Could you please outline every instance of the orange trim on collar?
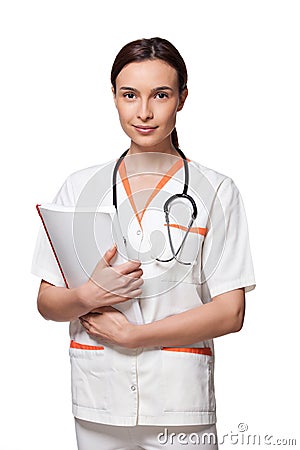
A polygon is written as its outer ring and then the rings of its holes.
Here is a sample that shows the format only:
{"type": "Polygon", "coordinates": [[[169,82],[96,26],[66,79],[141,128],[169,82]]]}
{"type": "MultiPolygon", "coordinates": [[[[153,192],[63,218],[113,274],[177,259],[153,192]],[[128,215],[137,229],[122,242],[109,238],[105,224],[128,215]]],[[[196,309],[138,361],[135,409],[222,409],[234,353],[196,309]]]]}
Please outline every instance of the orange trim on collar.
{"type": "MultiPolygon", "coordinates": [[[[149,197],[143,210],[142,209],[141,217],[139,216],[133,197],[125,165],[123,159],[119,167],[119,173],[128,198],[135,213],[137,219],[142,229],[141,222],[144,214],[147,208],[151,202],[158,193],[165,185],[183,165],[183,160],[181,159],[175,162],[165,175],[161,179],[157,184],[149,197]]],[[[187,161],[190,162],[190,159],[187,158],[187,161]]]]}

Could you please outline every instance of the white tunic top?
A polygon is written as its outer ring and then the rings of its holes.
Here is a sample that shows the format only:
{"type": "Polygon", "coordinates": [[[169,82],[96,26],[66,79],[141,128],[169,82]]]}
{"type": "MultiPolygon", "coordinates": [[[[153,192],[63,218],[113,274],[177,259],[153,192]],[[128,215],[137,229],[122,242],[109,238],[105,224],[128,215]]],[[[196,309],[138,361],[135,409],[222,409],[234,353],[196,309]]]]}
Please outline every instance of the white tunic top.
{"type": "MultiPolygon", "coordinates": [[[[122,230],[132,258],[141,260],[143,272],[143,294],[139,300],[145,324],[200,306],[210,301],[214,296],[238,288],[244,288],[246,292],[255,288],[255,280],[249,243],[247,222],[241,196],[234,182],[230,178],[188,159],[190,177],[188,193],[197,203],[198,215],[179,255],[181,261],[191,262],[191,265],[183,265],[174,260],[168,263],[156,261],[156,257],[166,259],[172,256],[169,243],[163,208],[164,202],[173,194],[182,192],[184,177],[183,163],[180,158],[162,178],[156,189],[151,191],[144,211],[137,211],[135,199],[131,194],[124,162],[120,166],[117,185],[118,207],[122,230]]],[[[128,349],[120,346],[104,344],[86,334],[79,320],[70,323],[70,350],[72,382],[73,413],[77,418],[106,424],[127,426],[142,425],[178,425],[211,424],[216,421],[214,386],[214,352],[212,340],[197,342],[192,345],[173,347],[158,346],[145,348],[128,349]]],[[[112,173],[116,160],[109,163],[81,170],[69,176],[54,199],[55,203],[66,206],[112,206],[112,173]]],[[[65,285],[43,229],[40,229],[32,264],[32,273],[57,287],[65,285]]],[[[170,229],[175,251],[182,241],[189,218],[189,203],[177,200],[171,208],[170,229]]]]}

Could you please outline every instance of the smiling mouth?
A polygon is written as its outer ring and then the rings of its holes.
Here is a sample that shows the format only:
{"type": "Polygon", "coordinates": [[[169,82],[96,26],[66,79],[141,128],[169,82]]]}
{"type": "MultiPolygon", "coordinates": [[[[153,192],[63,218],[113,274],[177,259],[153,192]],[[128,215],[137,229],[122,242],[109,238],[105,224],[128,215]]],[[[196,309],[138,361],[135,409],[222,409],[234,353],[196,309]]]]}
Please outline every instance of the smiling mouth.
{"type": "Polygon", "coordinates": [[[158,127],[156,126],[154,127],[142,125],[133,125],[134,128],[141,133],[145,134],[150,133],[157,129],[158,127]]]}

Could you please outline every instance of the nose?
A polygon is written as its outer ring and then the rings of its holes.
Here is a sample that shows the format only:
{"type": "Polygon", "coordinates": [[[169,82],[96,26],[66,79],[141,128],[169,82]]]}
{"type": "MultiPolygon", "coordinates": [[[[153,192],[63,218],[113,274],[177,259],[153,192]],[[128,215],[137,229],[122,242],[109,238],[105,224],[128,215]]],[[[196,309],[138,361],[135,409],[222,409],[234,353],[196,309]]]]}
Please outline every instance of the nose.
{"type": "Polygon", "coordinates": [[[137,118],[145,122],[146,121],[153,118],[153,113],[149,102],[148,99],[141,99],[139,103],[139,106],[137,112],[137,118]]]}

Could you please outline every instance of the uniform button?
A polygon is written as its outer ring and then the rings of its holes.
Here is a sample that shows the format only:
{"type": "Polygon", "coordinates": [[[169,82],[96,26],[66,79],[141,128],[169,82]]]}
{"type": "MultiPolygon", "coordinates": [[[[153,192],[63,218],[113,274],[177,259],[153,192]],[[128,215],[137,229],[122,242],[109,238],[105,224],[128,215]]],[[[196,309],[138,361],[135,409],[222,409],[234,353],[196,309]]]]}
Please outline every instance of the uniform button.
{"type": "Polygon", "coordinates": [[[137,230],[136,234],[139,235],[141,234],[141,230],[137,230]]]}
{"type": "Polygon", "coordinates": [[[134,385],[133,385],[129,388],[133,391],[137,390],[136,389],[136,386],[134,385]]]}

